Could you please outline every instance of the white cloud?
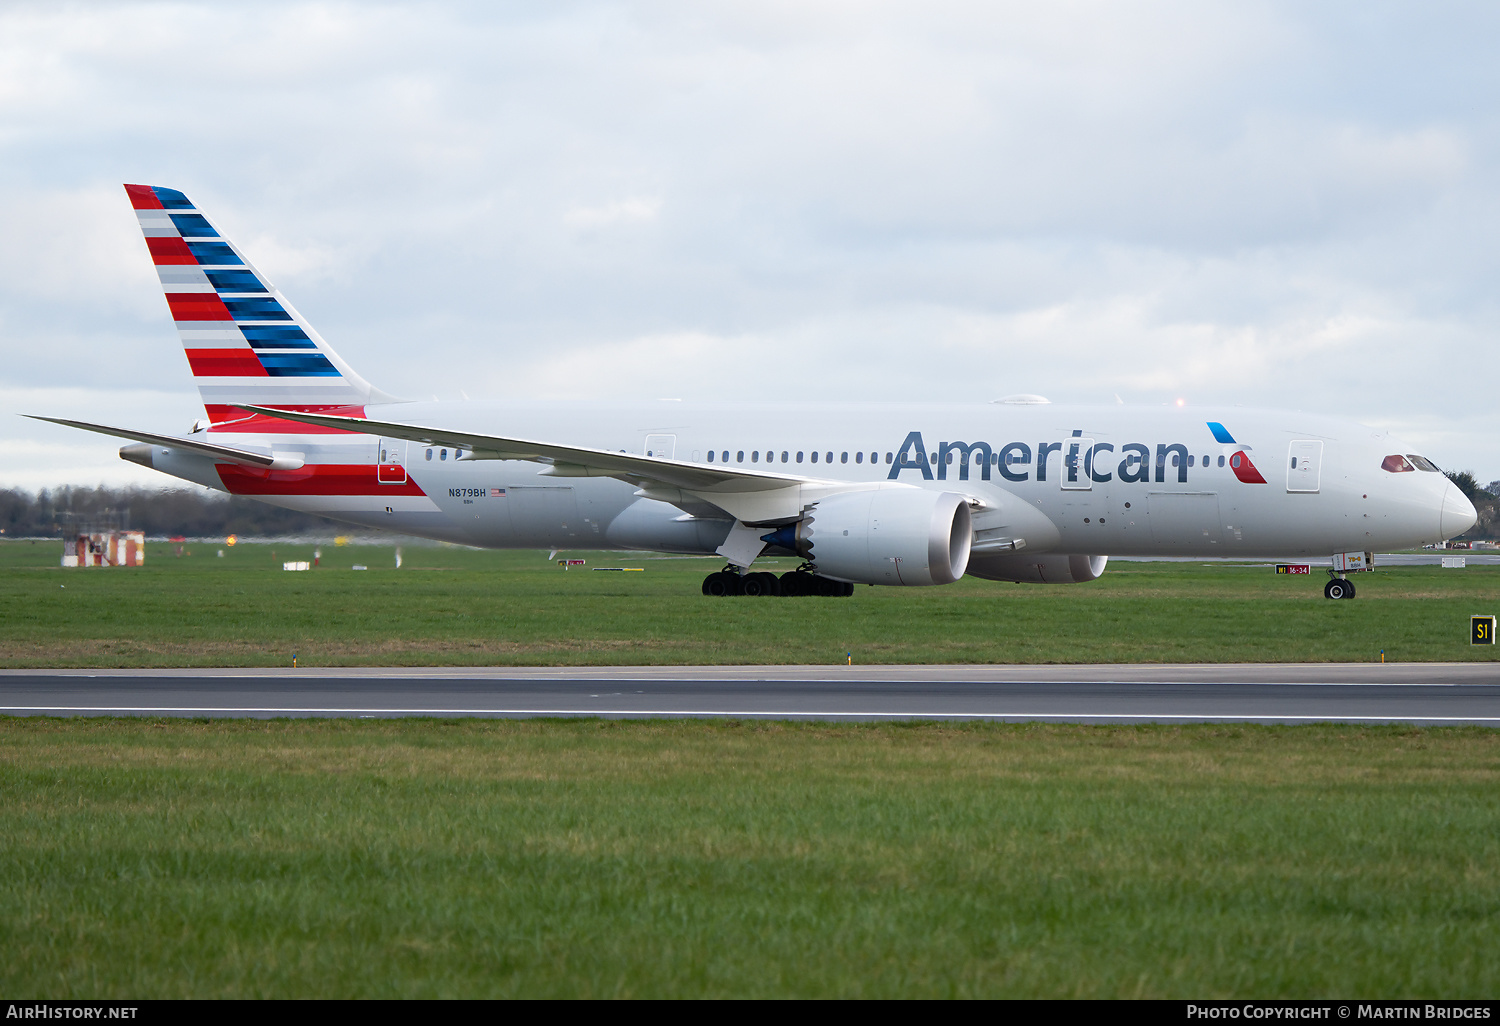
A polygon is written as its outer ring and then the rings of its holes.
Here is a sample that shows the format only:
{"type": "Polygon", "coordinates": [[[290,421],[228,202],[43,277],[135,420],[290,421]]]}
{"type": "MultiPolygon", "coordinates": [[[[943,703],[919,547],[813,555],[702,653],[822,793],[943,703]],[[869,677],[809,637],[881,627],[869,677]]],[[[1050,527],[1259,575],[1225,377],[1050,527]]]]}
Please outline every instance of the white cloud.
{"type": "Polygon", "coordinates": [[[656,219],[661,207],[660,198],[632,197],[596,206],[576,206],[565,213],[564,222],[571,227],[583,229],[595,229],[621,223],[642,222],[656,219]]]}

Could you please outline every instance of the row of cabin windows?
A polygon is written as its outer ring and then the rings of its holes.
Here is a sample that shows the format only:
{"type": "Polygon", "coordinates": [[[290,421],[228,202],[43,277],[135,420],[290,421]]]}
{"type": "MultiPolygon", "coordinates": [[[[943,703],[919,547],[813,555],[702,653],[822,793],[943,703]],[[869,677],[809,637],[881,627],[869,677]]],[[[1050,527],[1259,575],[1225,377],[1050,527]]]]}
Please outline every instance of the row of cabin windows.
{"type": "MultiPolygon", "coordinates": [[[[780,451],[780,463],[803,463],[808,454],[803,451],[780,451]]],[[[764,451],[752,451],[748,453],[749,463],[759,463],[763,455],[766,463],[776,462],[777,454],[774,450],[764,451]]],[[[716,451],[711,450],[707,452],[707,462],[730,462],[730,450],[716,451]]],[[[834,452],[820,453],[815,451],[810,453],[810,462],[815,464],[821,461],[830,464],[834,462],[834,452]]],[[[1030,464],[1030,455],[1013,452],[1008,455],[1007,464],[1030,464]]],[[[745,463],[747,455],[745,451],[737,451],[734,455],[734,463],[745,463]]],[[[865,462],[865,452],[854,452],[853,463],[860,464],[865,462]]],[[[879,463],[880,458],[879,452],[869,452],[868,457],[871,464],[879,463]]],[[[838,461],[845,464],[850,463],[850,452],[841,452],[838,461]]],[[[988,458],[991,465],[999,465],[999,454],[991,453],[988,458]]],[[[1175,452],[1171,457],[1171,466],[1179,466],[1181,456],[1175,452]]],[[[894,462],[894,454],[886,451],[883,462],[890,464],[894,462]]],[[[1189,467],[1197,465],[1197,458],[1190,454],[1186,459],[1189,467]]],[[[953,465],[955,454],[951,451],[946,454],[946,464],[953,465]]],[[[934,465],[939,462],[938,453],[931,453],[928,461],[934,465]]],[[[1211,465],[1211,456],[1203,455],[1201,464],[1206,467],[1211,465]]],[[[1217,458],[1217,466],[1222,467],[1226,465],[1226,457],[1222,455],[1217,458]]],[[[981,464],[984,458],[981,454],[974,454],[975,465],[981,464]]]]}
{"type": "MultiPolygon", "coordinates": [[[[757,463],[764,457],[766,463],[776,462],[777,452],[768,450],[763,453],[757,450],[748,452],[748,462],[757,463]]],[[[794,454],[789,451],[783,451],[779,454],[781,463],[795,462],[801,464],[809,455],[804,451],[798,451],[794,454]]],[[[823,453],[815,452],[810,453],[810,462],[815,464],[820,462],[833,463],[835,455],[831,450],[823,453]]],[[[730,462],[730,451],[726,450],[719,452],[707,451],[707,462],[730,462]]],[[[853,463],[862,464],[866,461],[866,452],[853,452],[853,463]]],[[[734,462],[746,463],[747,453],[742,450],[734,453],[734,462]]],[[[868,459],[871,464],[879,463],[880,458],[879,452],[869,452],[868,459]]],[[[847,451],[839,454],[839,462],[847,464],[851,459],[851,454],[847,451]]],[[[894,459],[894,453],[886,452],[883,460],[889,465],[894,459]]]]}
{"type": "MultiPolygon", "coordinates": [[[[780,451],[780,463],[788,463],[794,459],[796,463],[803,463],[806,455],[804,451],[797,451],[794,456],[788,451],[780,451]]],[[[834,452],[820,453],[815,451],[810,454],[810,462],[816,464],[822,461],[830,464],[834,462],[834,452]]],[[[730,452],[726,450],[719,453],[710,450],[707,454],[707,462],[730,462],[730,452]]],[[[1029,454],[1011,452],[1006,460],[1010,464],[1030,463],[1029,454]]],[[[763,454],[759,451],[751,451],[748,458],[751,463],[759,463],[763,454]]],[[[866,455],[863,451],[852,454],[855,464],[864,464],[866,455]]],[[[1432,465],[1418,456],[1411,456],[1411,460],[1426,469],[1432,465]]],[[[775,462],[777,453],[769,450],[764,452],[764,458],[767,463],[775,462]]],[[[869,452],[868,457],[871,464],[879,463],[881,455],[877,452],[869,452]]],[[[436,449],[440,461],[448,460],[448,448],[436,449]]],[[[735,462],[742,463],[746,461],[746,451],[736,451],[735,462]]],[[[839,463],[850,463],[850,452],[839,453],[839,463]]],[[[886,464],[894,463],[894,453],[886,452],[883,459],[886,464]]],[[[1174,467],[1179,465],[1181,455],[1173,453],[1170,464],[1174,467]]],[[[424,459],[431,461],[434,457],[434,448],[427,448],[424,459]]],[[[988,460],[993,466],[999,463],[999,455],[991,453],[988,460]]],[[[1197,464],[1195,455],[1188,455],[1187,461],[1189,468],[1197,464]]],[[[954,452],[946,453],[946,461],[950,466],[954,461],[954,452]]],[[[936,464],[939,458],[937,452],[929,455],[929,462],[936,464]]],[[[1209,467],[1211,457],[1207,455],[1202,457],[1202,466],[1209,467]]],[[[1226,458],[1221,454],[1216,461],[1219,467],[1225,466],[1226,458]]],[[[456,460],[461,457],[463,449],[455,449],[453,455],[456,460]]],[[[984,458],[976,453],[975,458],[976,466],[984,458]]],[[[1387,457],[1387,464],[1400,457],[1387,457]]],[[[1382,469],[1392,470],[1389,465],[1382,469]]],[[[382,462],[386,457],[382,451],[382,462]]]]}

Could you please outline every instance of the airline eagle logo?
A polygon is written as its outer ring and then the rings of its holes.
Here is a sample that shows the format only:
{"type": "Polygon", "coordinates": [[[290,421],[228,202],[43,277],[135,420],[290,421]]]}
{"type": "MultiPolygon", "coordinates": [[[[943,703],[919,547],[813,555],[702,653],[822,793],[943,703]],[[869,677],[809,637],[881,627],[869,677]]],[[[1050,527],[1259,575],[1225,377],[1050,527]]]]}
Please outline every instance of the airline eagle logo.
{"type": "Polygon", "coordinates": [[[1216,440],[1222,444],[1239,446],[1236,450],[1228,455],[1228,463],[1239,481],[1248,484],[1267,484],[1266,480],[1253,464],[1249,454],[1252,447],[1238,444],[1222,423],[1208,422],[1208,427],[1216,440]]]}

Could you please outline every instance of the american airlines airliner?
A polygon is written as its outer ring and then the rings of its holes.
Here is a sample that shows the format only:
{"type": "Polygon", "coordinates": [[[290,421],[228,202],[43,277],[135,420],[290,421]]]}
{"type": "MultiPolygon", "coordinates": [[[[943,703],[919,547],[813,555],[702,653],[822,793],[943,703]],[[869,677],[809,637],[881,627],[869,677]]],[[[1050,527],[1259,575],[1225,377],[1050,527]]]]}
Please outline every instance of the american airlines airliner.
{"type": "Polygon", "coordinates": [[[206,410],[180,437],[44,416],[38,418],[132,440],[120,457],[200,485],[363,526],[481,547],[638,550],[723,556],[727,566],[704,579],[707,595],[850,595],[856,585],[925,586],[951,584],[967,574],[992,581],[1065,583],[1097,580],[1110,556],[1334,557],[1325,595],[1352,599],[1351,570],[1368,568],[1370,552],[1442,541],[1475,524],[1475,508],[1432,462],[1382,431],[1317,414],[1232,408],[1072,406],[1022,394],[983,404],[639,402],[410,402],[374,387],[348,364],[183,193],[163,187],[126,185],[206,410]],[[761,556],[801,557],[802,566],[779,577],[753,568],[761,556]]]}

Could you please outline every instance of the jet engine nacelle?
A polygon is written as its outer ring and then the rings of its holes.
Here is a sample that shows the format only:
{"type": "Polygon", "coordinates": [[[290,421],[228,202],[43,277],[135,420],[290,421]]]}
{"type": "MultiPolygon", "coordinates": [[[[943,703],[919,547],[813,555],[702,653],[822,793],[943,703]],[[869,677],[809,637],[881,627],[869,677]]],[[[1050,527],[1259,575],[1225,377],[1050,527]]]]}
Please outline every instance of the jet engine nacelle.
{"type": "Polygon", "coordinates": [[[797,527],[798,549],[816,564],[818,575],[848,582],[901,586],[950,585],[963,577],[968,564],[973,531],[968,503],[962,495],[911,488],[888,488],[834,495],[818,503],[797,527]]]}
{"type": "Polygon", "coordinates": [[[1104,571],[1109,557],[1069,554],[1045,554],[1029,555],[1023,552],[1013,552],[1000,555],[980,557],[970,561],[967,570],[969,575],[995,581],[1056,584],[1089,582],[1098,579],[1104,571]]]}

